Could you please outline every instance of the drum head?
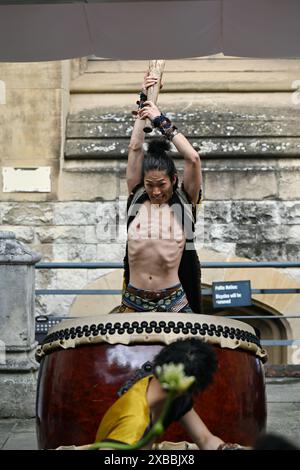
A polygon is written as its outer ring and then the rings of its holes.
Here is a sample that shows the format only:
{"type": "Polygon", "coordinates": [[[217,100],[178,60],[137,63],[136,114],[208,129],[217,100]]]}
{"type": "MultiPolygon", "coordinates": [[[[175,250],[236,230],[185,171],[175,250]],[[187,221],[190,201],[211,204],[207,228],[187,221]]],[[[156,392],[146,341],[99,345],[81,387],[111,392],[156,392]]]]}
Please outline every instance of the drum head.
{"type": "Polygon", "coordinates": [[[129,315],[117,314],[103,315],[65,320],[51,328],[42,345],[38,347],[36,355],[38,361],[44,356],[56,350],[72,348],[104,342],[111,344],[125,344],[154,343],[169,344],[181,338],[196,337],[206,342],[224,348],[245,350],[254,354],[266,363],[268,353],[262,348],[254,329],[249,325],[241,321],[209,315],[151,312],[143,312],[129,315]]]}

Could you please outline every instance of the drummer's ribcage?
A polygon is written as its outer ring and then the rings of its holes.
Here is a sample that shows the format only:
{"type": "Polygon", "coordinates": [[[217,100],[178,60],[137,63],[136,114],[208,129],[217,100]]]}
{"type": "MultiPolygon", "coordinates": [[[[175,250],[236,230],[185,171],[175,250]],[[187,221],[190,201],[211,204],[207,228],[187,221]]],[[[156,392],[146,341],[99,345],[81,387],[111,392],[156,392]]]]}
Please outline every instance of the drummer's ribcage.
{"type": "Polygon", "coordinates": [[[161,206],[152,204],[148,202],[142,205],[138,213],[128,229],[128,239],[129,261],[131,266],[136,262],[141,269],[149,270],[149,267],[160,267],[161,270],[166,270],[177,269],[179,265],[185,241],[185,237],[182,229],[169,205],[165,204],[161,206]],[[146,266],[140,266],[141,263],[146,266]]]}
{"type": "Polygon", "coordinates": [[[155,240],[155,239],[166,240],[174,240],[179,243],[184,240],[183,230],[176,219],[175,215],[168,204],[159,205],[157,204],[150,204],[147,200],[141,207],[138,213],[129,228],[128,237],[131,240],[146,240],[150,239],[155,240]]]}

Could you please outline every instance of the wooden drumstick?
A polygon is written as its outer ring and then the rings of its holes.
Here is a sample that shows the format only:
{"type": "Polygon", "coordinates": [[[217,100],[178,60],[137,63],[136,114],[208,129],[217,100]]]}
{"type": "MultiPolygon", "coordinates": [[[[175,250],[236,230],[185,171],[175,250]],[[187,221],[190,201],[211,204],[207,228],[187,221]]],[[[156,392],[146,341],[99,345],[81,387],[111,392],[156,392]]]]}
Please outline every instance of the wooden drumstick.
{"type": "MultiPolygon", "coordinates": [[[[149,63],[149,75],[154,76],[158,78],[157,84],[154,85],[148,88],[147,93],[147,100],[149,100],[156,104],[158,96],[160,90],[161,80],[164,69],[165,64],[165,60],[151,60],[149,63]]],[[[152,132],[152,124],[150,119],[146,117],[145,124],[144,129],[143,129],[145,133],[149,133],[152,132]]]]}

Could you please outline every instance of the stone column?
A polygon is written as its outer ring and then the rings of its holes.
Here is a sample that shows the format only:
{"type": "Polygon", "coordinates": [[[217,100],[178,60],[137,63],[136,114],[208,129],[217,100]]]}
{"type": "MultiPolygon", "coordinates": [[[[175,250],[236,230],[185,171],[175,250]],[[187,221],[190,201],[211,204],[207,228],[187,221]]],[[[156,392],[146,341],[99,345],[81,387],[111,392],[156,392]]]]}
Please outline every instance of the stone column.
{"type": "Polygon", "coordinates": [[[35,415],[35,397],[38,365],[34,359],[35,341],[35,321],[34,310],[35,288],[35,264],[40,260],[40,256],[29,249],[17,240],[13,232],[0,232],[0,417],[31,417],[35,415]]]}

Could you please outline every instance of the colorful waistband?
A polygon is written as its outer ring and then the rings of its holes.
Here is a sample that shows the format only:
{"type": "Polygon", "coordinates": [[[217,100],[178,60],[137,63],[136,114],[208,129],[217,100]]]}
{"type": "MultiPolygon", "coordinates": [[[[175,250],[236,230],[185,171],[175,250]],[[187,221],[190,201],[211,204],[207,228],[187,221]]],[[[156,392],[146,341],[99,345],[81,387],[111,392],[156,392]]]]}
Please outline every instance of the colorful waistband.
{"type": "Polygon", "coordinates": [[[156,311],[179,312],[188,306],[188,300],[180,283],[179,285],[166,289],[155,291],[150,291],[137,289],[129,285],[123,293],[122,302],[123,305],[128,308],[133,309],[133,311],[156,311]]]}
{"type": "Polygon", "coordinates": [[[144,299],[153,300],[157,300],[162,299],[175,293],[180,289],[182,289],[182,286],[179,282],[179,284],[172,286],[171,287],[153,291],[149,290],[140,289],[135,287],[130,284],[127,285],[126,291],[131,294],[138,296],[144,299]]]}

